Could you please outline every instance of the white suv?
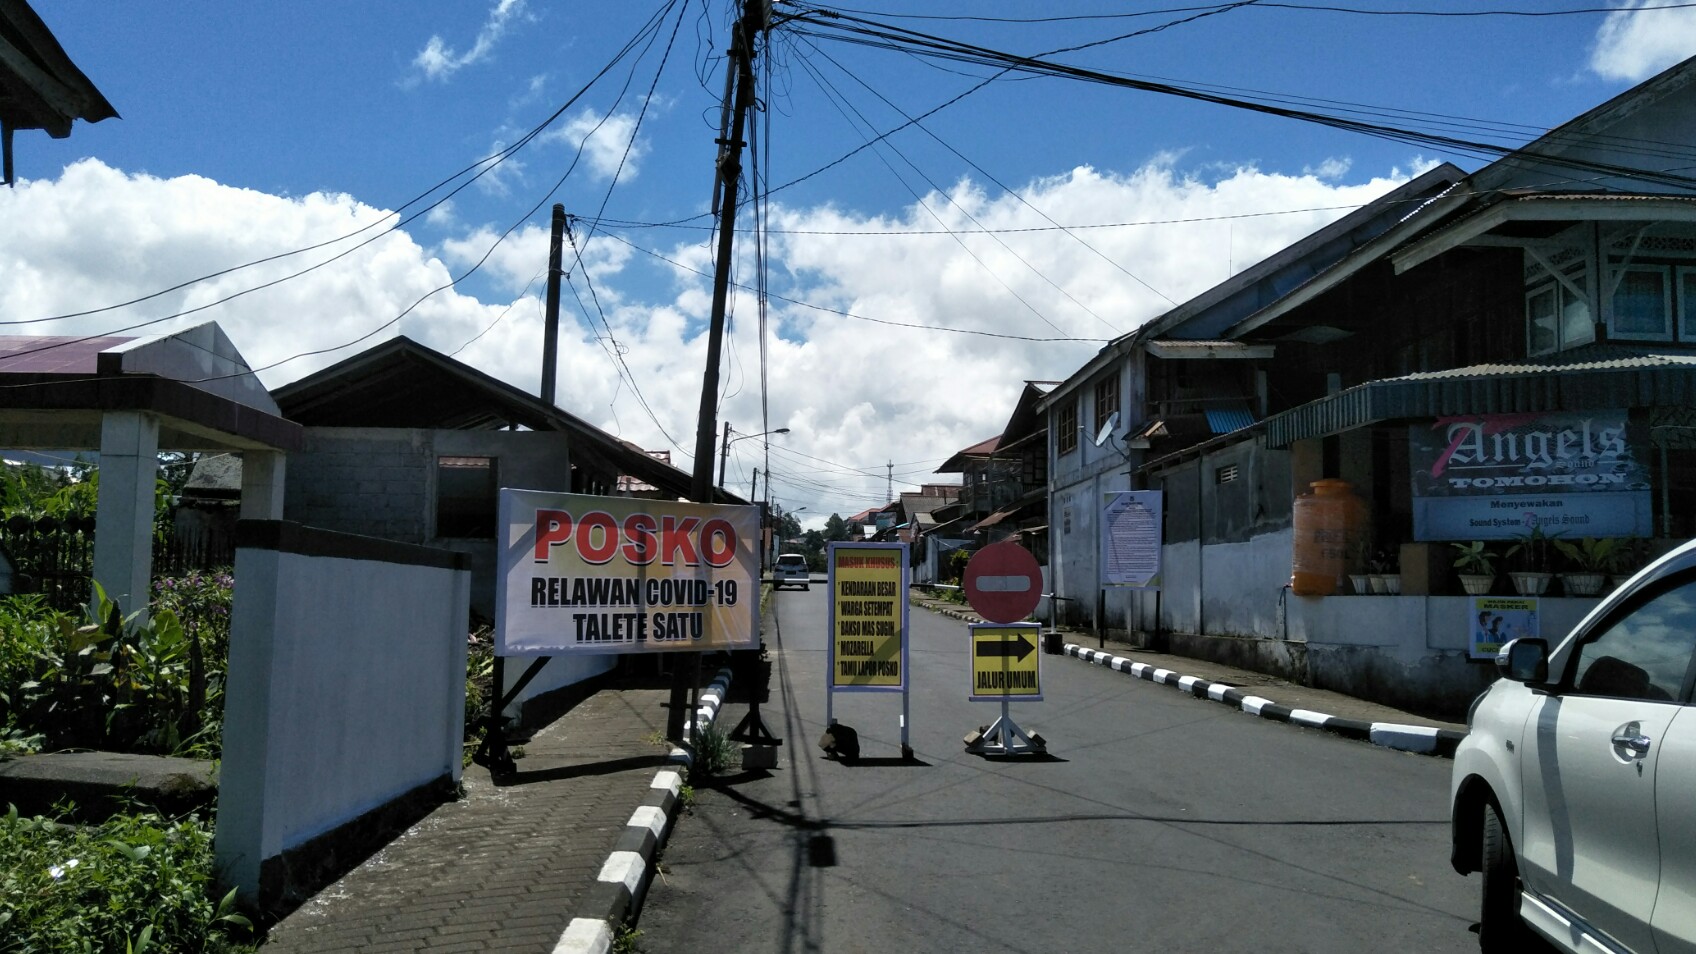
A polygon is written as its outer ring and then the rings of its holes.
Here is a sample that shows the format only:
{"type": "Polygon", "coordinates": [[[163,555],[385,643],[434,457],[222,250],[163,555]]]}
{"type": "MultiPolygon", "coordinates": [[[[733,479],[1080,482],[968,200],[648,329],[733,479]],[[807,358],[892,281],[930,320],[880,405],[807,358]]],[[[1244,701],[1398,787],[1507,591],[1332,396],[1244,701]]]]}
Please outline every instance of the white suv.
{"type": "Polygon", "coordinates": [[[1693,657],[1696,653],[1696,541],[1660,558],[1598,604],[1552,652],[1544,639],[1518,639],[1503,646],[1496,663],[1504,677],[1479,696],[1467,718],[1471,730],[1456,752],[1451,787],[1452,863],[1457,871],[1483,873],[1479,944],[1484,951],[1520,951],[1529,928],[1566,951],[1692,954],[1696,951],[1696,707],[1692,706],[1693,657]]]}
{"type": "Polygon", "coordinates": [[[786,585],[797,584],[804,590],[809,590],[810,575],[806,558],[800,554],[788,553],[779,555],[773,570],[773,589],[779,589],[786,585]]]}

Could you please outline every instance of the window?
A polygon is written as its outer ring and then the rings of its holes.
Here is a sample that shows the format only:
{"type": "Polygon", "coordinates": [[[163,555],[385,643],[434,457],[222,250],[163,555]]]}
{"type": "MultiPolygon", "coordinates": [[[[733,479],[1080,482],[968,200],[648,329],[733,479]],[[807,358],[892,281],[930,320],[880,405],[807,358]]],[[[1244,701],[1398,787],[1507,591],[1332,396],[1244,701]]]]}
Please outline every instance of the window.
{"type": "Polygon", "coordinates": [[[1076,449],[1078,438],[1077,399],[1070,399],[1059,409],[1056,418],[1056,454],[1064,454],[1076,449]]]}
{"type": "Polygon", "coordinates": [[[496,536],[497,508],[497,487],[494,459],[484,457],[444,456],[438,458],[436,479],[436,536],[443,538],[466,538],[491,539],[496,536]]]}
{"type": "Polygon", "coordinates": [[[1680,698],[1696,645],[1696,581],[1688,581],[1659,592],[1581,644],[1576,651],[1572,672],[1574,694],[1657,701],[1674,701],[1680,698]]]}
{"type": "Polygon", "coordinates": [[[1612,297],[1613,313],[1610,335],[1615,338],[1635,340],[1671,340],[1671,306],[1667,267],[1661,266],[1629,266],[1623,269],[1612,297]]]}
{"type": "Polygon", "coordinates": [[[1237,464],[1226,465],[1215,470],[1215,480],[1216,484],[1223,484],[1236,481],[1239,476],[1239,469],[1237,464]]]}
{"type": "Polygon", "coordinates": [[[1021,478],[1024,485],[1028,487],[1034,487],[1046,484],[1047,480],[1047,460],[1045,455],[1028,451],[1023,454],[1021,462],[1022,467],[1021,478]]]}
{"type": "MultiPolygon", "coordinates": [[[[1528,331],[1527,352],[1533,355],[1550,353],[1593,341],[1596,333],[1587,299],[1560,281],[1545,283],[1531,290],[1526,297],[1528,331]]],[[[1582,291],[1588,291],[1588,276],[1583,270],[1567,271],[1567,278],[1582,291]]]]}
{"type": "Polygon", "coordinates": [[[1678,336],[1683,341],[1696,341],[1696,268],[1681,265],[1677,270],[1678,278],[1679,315],[1678,336]]]}
{"type": "Polygon", "coordinates": [[[1106,378],[1096,384],[1094,391],[1094,404],[1095,414],[1093,425],[1096,429],[1104,428],[1111,415],[1119,411],[1119,373],[1115,371],[1106,378]]]}

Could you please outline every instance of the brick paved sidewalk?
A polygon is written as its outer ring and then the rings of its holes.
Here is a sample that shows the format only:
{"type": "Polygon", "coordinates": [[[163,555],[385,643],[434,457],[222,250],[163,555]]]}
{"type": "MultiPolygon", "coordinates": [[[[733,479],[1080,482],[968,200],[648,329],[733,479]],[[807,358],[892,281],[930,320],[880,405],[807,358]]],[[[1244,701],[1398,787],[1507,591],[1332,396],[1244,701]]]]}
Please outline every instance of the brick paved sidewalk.
{"type": "Polygon", "coordinates": [[[481,766],[465,769],[465,798],[440,808],[273,927],[263,948],[267,954],[291,952],[454,952],[493,951],[548,954],[573,917],[605,915],[584,909],[601,867],[618,841],[634,808],[643,803],[657,770],[669,764],[669,745],[654,741],[665,728],[667,692],[662,689],[614,689],[598,691],[526,742],[516,776],[497,788],[481,766]]]}

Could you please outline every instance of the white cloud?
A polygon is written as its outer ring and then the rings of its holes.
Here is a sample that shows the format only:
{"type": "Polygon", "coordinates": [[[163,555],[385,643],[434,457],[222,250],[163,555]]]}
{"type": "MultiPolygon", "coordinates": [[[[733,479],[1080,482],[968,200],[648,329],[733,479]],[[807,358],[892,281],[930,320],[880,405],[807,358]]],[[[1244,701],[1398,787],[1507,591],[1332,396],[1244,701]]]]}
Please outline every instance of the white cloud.
{"type": "MultiPolygon", "coordinates": [[[[383,218],[386,213],[343,195],[314,194],[292,199],[226,186],[195,175],[169,179],[125,174],[94,159],[68,166],[57,180],[32,180],[0,193],[0,218],[12,224],[0,233],[0,263],[9,279],[0,285],[0,320],[18,321],[83,311],[125,301],[214,272],[351,233],[383,218]]],[[[138,335],[176,330],[208,320],[218,320],[252,366],[264,366],[299,353],[341,344],[380,328],[432,289],[448,283],[447,268],[428,256],[405,232],[394,232],[304,275],[177,319],[168,316],[204,306],[324,261],[381,231],[378,227],[336,246],[224,275],[128,308],[66,320],[0,327],[4,333],[74,335],[99,332],[138,335]],[[163,317],[160,323],[122,330],[163,317]]],[[[448,337],[482,326],[491,307],[449,290],[430,298],[373,341],[399,333],[448,337]]],[[[261,376],[274,386],[345,357],[348,352],[295,360],[261,376]]]]}
{"type": "Polygon", "coordinates": [[[1598,29],[1589,68],[1604,78],[1632,82],[1641,81],[1696,54],[1696,8],[1654,10],[1663,0],[1629,0],[1621,9],[1608,15],[1598,29]]]}
{"type": "MultiPolygon", "coordinates": [[[[808,516],[856,512],[885,499],[886,463],[894,463],[896,490],[955,478],[931,473],[944,457],[1001,430],[1025,379],[1064,379],[1111,339],[1172,307],[1131,275],[1181,302],[1405,180],[1402,172],[1349,182],[1241,168],[1203,179],[1184,173],[1167,156],[1127,174],[1081,167],[1028,185],[1024,197],[1053,220],[1075,227],[1070,237],[1015,199],[964,182],[942,196],[880,218],[828,208],[772,207],[772,271],[765,356],[770,420],[761,424],[759,305],[747,291],[735,292],[722,372],[722,413],[739,434],[787,426],[771,461],[773,495],[787,508],[808,506],[808,516]],[[984,228],[1037,230],[943,235],[937,222],[969,231],[968,211],[984,228]],[[800,300],[860,318],[802,307],[783,299],[800,300]],[[960,334],[935,329],[984,331],[1018,338],[960,334]]],[[[352,231],[384,214],[345,195],[273,196],[190,176],[166,180],[121,172],[90,159],[68,167],[57,180],[28,181],[0,193],[0,250],[0,320],[68,313],[127,299],[203,274],[352,231]]],[[[695,441],[710,294],[708,278],[679,268],[654,283],[651,260],[605,237],[590,240],[583,265],[566,253],[579,292],[586,266],[599,302],[587,319],[566,292],[559,374],[561,406],[652,450],[672,447],[674,462],[688,471],[695,441]]],[[[153,331],[215,318],[256,366],[349,340],[379,327],[487,252],[498,233],[475,228],[441,241],[434,255],[406,234],[392,234],[332,265],[153,331]]],[[[532,223],[497,245],[481,269],[487,302],[449,288],[431,298],[382,336],[404,333],[527,391],[538,382],[547,228],[532,223]]],[[[0,330],[28,334],[90,333],[205,303],[307,264],[291,259],[223,277],[123,312],[0,330]]],[[[733,444],[727,482],[746,491],[753,467],[767,470],[756,440],[733,444]]],[[[697,238],[657,251],[701,273],[710,270],[711,250],[697,238]]],[[[274,386],[344,357],[344,353],[291,362],[263,376],[274,386]]],[[[750,283],[754,268],[745,253],[738,280],[750,283]]]]}
{"type": "Polygon", "coordinates": [[[439,35],[432,35],[424,48],[415,57],[413,63],[428,79],[444,81],[454,73],[489,56],[498,42],[506,32],[510,22],[524,13],[524,0],[497,0],[489,15],[470,48],[463,53],[455,52],[439,35]]]}
{"type": "Polygon", "coordinates": [[[640,160],[648,153],[648,146],[641,138],[631,145],[637,118],[634,113],[616,113],[606,117],[586,108],[574,116],[562,127],[544,134],[541,139],[546,142],[562,142],[574,149],[580,149],[591,173],[599,179],[611,179],[616,173],[625,184],[637,175],[640,160]]]}

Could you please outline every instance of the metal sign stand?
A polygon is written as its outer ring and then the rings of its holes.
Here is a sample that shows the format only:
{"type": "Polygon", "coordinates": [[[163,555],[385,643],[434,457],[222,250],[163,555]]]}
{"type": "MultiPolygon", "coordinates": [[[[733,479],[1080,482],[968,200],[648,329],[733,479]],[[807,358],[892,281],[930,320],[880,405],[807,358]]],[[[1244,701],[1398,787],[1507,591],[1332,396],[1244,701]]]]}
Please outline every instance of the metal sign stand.
{"type": "Polygon", "coordinates": [[[493,684],[496,696],[486,720],[484,737],[472,756],[473,763],[487,768],[493,778],[516,773],[516,767],[505,738],[504,710],[533,679],[550,660],[551,656],[536,657],[510,690],[501,695],[501,686],[504,681],[505,658],[497,655],[494,659],[493,684]]]}
{"type": "Polygon", "coordinates": [[[1046,743],[1040,734],[1027,734],[1014,723],[1010,716],[1009,699],[1004,697],[1001,701],[1001,715],[992,724],[966,736],[966,751],[976,754],[988,755],[1046,754],[1046,743]]]}
{"type": "Polygon", "coordinates": [[[827,549],[828,585],[831,592],[831,650],[826,657],[825,687],[827,739],[838,722],[834,715],[834,700],[836,692],[900,692],[902,703],[900,722],[900,753],[902,759],[909,761],[915,759],[909,736],[911,680],[908,675],[910,624],[909,605],[904,598],[910,586],[909,545],[904,543],[869,543],[836,541],[829,544],[827,549]],[[896,555],[896,564],[900,569],[894,590],[900,603],[900,621],[899,626],[901,677],[899,686],[845,686],[837,684],[835,676],[839,596],[837,570],[837,553],[893,551],[896,555]]]}

